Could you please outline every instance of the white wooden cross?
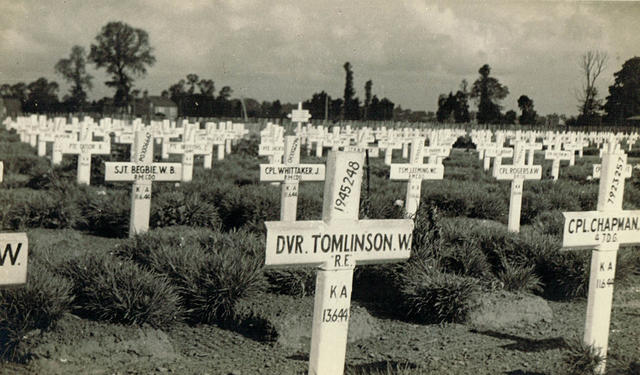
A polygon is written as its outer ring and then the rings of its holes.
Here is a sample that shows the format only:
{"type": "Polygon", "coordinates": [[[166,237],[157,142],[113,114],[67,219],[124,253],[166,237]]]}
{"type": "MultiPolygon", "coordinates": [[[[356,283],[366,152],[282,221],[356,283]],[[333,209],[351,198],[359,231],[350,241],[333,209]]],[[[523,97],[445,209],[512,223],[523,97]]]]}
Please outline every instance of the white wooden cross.
{"type": "Polygon", "coordinates": [[[561,150],[562,143],[558,137],[553,150],[549,149],[545,151],[545,159],[552,160],[552,168],[551,173],[554,181],[558,179],[559,174],[560,162],[562,160],[571,160],[574,156],[574,151],[566,151],[561,150]]]}
{"type": "Polygon", "coordinates": [[[282,157],[284,153],[283,128],[277,125],[272,125],[261,132],[261,141],[258,153],[259,156],[267,156],[269,159],[269,164],[281,163],[282,157]]]}
{"type": "Polygon", "coordinates": [[[517,142],[515,146],[513,164],[511,165],[498,165],[494,164],[493,176],[499,180],[512,180],[511,186],[508,225],[509,232],[519,232],[520,226],[521,207],[523,187],[524,180],[540,179],[542,172],[542,166],[538,165],[525,165],[525,150],[521,143],[517,142]]]}
{"type": "Polygon", "coordinates": [[[432,180],[443,179],[444,167],[442,164],[423,164],[424,156],[424,139],[420,137],[415,137],[411,144],[411,152],[410,159],[408,164],[391,164],[390,169],[390,180],[401,180],[408,181],[405,204],[406,217],[413,219],[419,206],[421,194],[421,186],[423,180],[432,180]]]}
{"type": "Polygon", "coordinates": [[[511,147],[503,147],[504,139],[502,135],[498,135],[496,138],[496,142],[487,146],[484,151],[484,170],[490,170],[490,162],[491,158],[494,158],[494,168],[501,166],[502,158],[509,157],[514,157],[514,151],[511,147]]]}
{"type": "Polygon", "coordinates": [[[378,147],[385,150],[384,165],[392,165],[392,154],[394,149],[400,149],[403,147],[401,141],[395,137],[395,131],[392,129],[388,129],[382,136],[383,138],[378,141],[378,147]]]}
{"type": "Polygon", "coordinates": [[[61,141],[59,145],[61,154],[78,154],[77,169],[77,180],[78,184],[90,185],[91,159],[92,155],[97,154],[110,154],[110,141],[92,141],[92,134],[88,127],[83,127],[80,132],[79,139],[78,141],[71,141],[65,140],[61,141]]]}
{"type": "Polygon", "coordinates": [[[534,134],[531,134],[527,142],[514,140],[510,140],[510,144],[514,145],[517,143],[521,143],[521,148],[523,152],[527,152],[526,165],[533,165],[535,156],[535,150],[542,150],[543,144],[536,142],[536,138],[534,134]]]}
{"type": "Polygon", "coordinates": [[[11,287],[26,284],[27,280],[28,246],[28,239],[26,233],[0,233],[0,287],[11,287]]]}
{"type": "MultiPolygon", "coordinates": [[[[602,156],[602,169],[600,178],[597,211],[575,212],[564,212],[563,248],[591,248],[592,252],[584,340],[585,344],[593,346],[606,359],[617,253],[620,245],[640,244],[640,210],[622,210],[624,190],[624,176],[627,156],[616,147],[612,136],[602,156]]],[[[604,361],[598,369],[598,373],[605,373],[604,361]]]]}
{"type": "Polygon", "coordinates": [[[178,163],[153,163],[153,136],[150,128],[136,130],[131,155],[131,162],[105,162],[105,181],[133,181],[131,199],[130,226],[129,237],[148,231],[150,213],[152,186],[152,181],[180,181],[182,177],[182,165],[178,163]]]}
{"type": "MultiPolygon", "coordinates": [[[[212,150],[214,146],[217,148],[218,160],[224,160],[225,149],[226,135],[224,131],[221,131],[216,128],[216,124],[212,122],[207,122],[205,125],[205,132],[204,137],[198,140],[198,141],[206,144],[207,149],[212,150]]],[[[204,155],[204,168],[208,169],[212,168],[213,153],[211,153],[204,155]]]]}
{"type": "Polygon", "coordinates": [[[291,121],[296,123],[296,133],[300,133],[301,129],[302,123],[306,123],[311,117],[309,111],[302,108],[302,103],[299,101],[297,109],[292,110],[292,112],[286,116],[291,119],[291,121]]]}
{"type": "Polygon", "coordinates": [[[358,220],[360,194],[363,172],[364,153],[331,151],[328,156],[324,193],[322,221],[265,222],[267,230],[265,265],[269,267],[295,265],[320,266],[317,272],[310,357],[308,374],[335,375],[343,373],[345,360],[353,275],[354,267],[359,264],[405,261],[410,256],[413,221],[409,219],[389,220],[358,220]]]}
{"type": "Polygon", "coordinates": [[[298,186],[300,181],[320,181],[324,180],[325,174],[325,166],[322,164],[300,164],[300,139],[296,136],[285,136],[285,143],[284,164],[260,164],[260,181],[279,182],[283,182],[281,189],[281,208],[280,221],[295,221],[297,208],[298,186]]]}
{"type": "Polygon", "coordinates": [[[68,133],[64,131],[65,123],[65,118],[55,118],[53,122],[53,127],[48,128],[38,136],[38,156],[46,156],[46,146],[48,141],[53,143],[51,162],[53,166],[61,164],[62,158],[62,147],[63,143],[77,140],[78,134],[73,132],[68,133]]]}
{"type": "Polygon", "coordinates": [[[353,152],[363,152],[368,151],[370,157],[378,158],[379,154],[379,148],[375,146],[368,145],[375,140],[368,127],[364,127],[355,132],[354,135],[355,141],[353,145],[349,144],[344,146],[344,151],[353,152]]]}
{"type": "Polygon", "coordinates": [[[194,160],[194,155],[204,155],[211,154],[212,150],[208,149],[207,144],[196,142],[196,124],[187,124],[184,131],[183,140],[180,142],[172,142],[168,143],[168,154],[182,154],[182,176],[181,181],[184,182],[192,181],[194,160]]]}

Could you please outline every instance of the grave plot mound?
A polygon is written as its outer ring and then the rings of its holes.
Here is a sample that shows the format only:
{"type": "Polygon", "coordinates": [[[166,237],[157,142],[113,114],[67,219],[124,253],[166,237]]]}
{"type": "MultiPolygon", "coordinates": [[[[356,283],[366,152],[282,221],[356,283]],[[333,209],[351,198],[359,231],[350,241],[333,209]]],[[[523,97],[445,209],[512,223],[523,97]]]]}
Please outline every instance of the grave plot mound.
{"type": "Polygon", "coordinates": [[[506,291],[499,291],[483,295],[482,301],[479,306],[470,312],[467,323],[471,327],[484,330],[497,330],[505,328],[516,328],[523,327],[540,322],[551,322],[553,318],[553,312],[545,300],[540,297],[523,293],[514,293],[506,291]]]}
{"type": "MultiPolygon", "coordinates": [[[[310,350],[312,320],[313,316],[313,296],[298,298],[285,295],[266,294],[257,298],[245,299],[236,304],[236,321],[238,326],[234,328],[246,335],[259,340],[276,342],[284,347],[306,351],[310,350]]],[[[380,323],[368,313],[366,309],[355,304],[351,304],[348,337],[349,343],[377,336],[381,333],[380,323]]]]}

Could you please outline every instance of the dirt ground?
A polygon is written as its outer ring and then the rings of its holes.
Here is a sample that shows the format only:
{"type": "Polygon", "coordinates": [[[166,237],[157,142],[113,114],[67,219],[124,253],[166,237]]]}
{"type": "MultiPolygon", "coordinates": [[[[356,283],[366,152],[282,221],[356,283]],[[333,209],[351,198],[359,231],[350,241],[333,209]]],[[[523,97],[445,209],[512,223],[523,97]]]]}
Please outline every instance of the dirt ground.
{"type": "MultiPolygon", "coordinates": [[[[192,374],[306,374],[309,349],[298,349],[275,342],[261,342],[233,331],[214,326],[189,326],[182,323],[165,332],[148,327],[122,326],[87,320],[68,314],[52,332],[31,332],[25,341],[33,348],[33,359],[27,364],[3,364],[0,370],[3,374],[151,374],[157,373],[192,374]]],[[[553,315],[552,319],[516,327],[485,330],[458,324],[436,325],[421,325],[388,319],[370,312],[378,333],[352,342],[347,347],[347,368],[354,373],[367,373],[371,370],[393,368],[397,363],[417,374],[562,374],[562,359],[568,340],[582,338],[586,301],[569,303],[549,302],[553,315]]],[[[640,283],[636,282],[634,286],[616,290],[609,341],[609,356],[608,367],[612,369],[640,358],[640,283]]]]}

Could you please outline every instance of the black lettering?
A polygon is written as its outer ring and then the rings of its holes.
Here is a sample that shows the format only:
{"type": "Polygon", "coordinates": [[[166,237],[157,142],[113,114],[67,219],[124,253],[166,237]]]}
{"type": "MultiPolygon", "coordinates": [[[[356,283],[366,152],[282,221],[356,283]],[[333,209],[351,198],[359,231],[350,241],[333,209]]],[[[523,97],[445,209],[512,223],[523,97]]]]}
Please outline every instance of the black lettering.
{"type": "Polygon", "coordinates": [[[19,253],[21,249],[22,243],[18,243],[16,249],[15,253],[13,253],[12,247],[10,243],[8,243],[5,248],[5,250],[3,254],[0,258],[0,266],[4,266],[5,261],[8,253],[12,267],[13,266],[14,266],[16,262],[19,255],[19,253]]]}

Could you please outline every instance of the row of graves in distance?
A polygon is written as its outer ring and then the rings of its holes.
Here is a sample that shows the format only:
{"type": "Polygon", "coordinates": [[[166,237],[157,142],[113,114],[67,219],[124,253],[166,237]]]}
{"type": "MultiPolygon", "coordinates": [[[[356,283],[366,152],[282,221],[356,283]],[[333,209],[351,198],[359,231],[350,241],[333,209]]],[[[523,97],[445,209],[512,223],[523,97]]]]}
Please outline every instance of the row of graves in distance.
{"type": "MultiPolygon", "coordinates": [[[[309,374],[340,374],[344,369],[353,273],[355,265],[407,260],[410,256],[413,221],[419,203],[422,180],[443,179],[444,169],[442,160],[447,157],[458,137],[467,134],[464,130],[402,128],[398,129],[334,127],[330,129],[309,124],[308,112],[299,108],[291,114],[291,120],[297,124],[294,135],[287,135],[280,125],[268,124],[260,133],[259,155],[268,157],[268,163],[260,165],[260,180],[281,185],[281,220],[265,222],[267,230],[265,261],[267,267],[305,265],[317,267],[316,286],[309,374]],[[390,169],[390,179],[407,181],[405,206],[406,218],[390,220],[359,220],[358,213],[365,157],[379,157],[381,150],[390,169]],[[296,221],[298,184],[303,181],[325,180],[322,220],[296,221]],[[301,145],[321,158],[329,147],[326,164],[300,164],[301,145]],[[392,152],[400,148],[406,163],[393,163],[392,152]]],[[[542,167],[533,163],[535,151],[546,148],[545,158],[553,160],[552,177],[557,180],[561,159],[574,164],[576,151],[581,158],[583,148],[594,143],[601,149],[602,164],[594,166],[594,178],[600,178],[597,211],[565,213],[563,248],[593,248],[584,341],[606,355],[617,249],[621,245],[640,243],[640,211],[622,211],[622,201],[625,179],[632,175],[620,145],[623,140],[630,149],[638,138],[637,134],[568,133],[507,131],[472,131],[470,135],[486,170],[492,169],[493,178],[512,181],[508,225],[510,231],[519,232],[523,180],[540,179],[542,167]],[[502,158],[512,158],[512,164],[502,164],[502,158]]],[[[79,153],[78,183],[88,183],[90,155],[110,150],[110,132],[115,142],[132,144],[130,162],[106,162],[105,181],[133,181],[130,236],[148,231],[152,181],[190,181],[194,154],[205,155],[205,168],[211,167],[212,149],[217,146],[219,160],[232,143],[247,134],[242,124],[206,124],[202,130],[199,124],[159,122],[144,126],[139,119],[128,124],[103,118],[98,125],[90,121],[67,124],[58,120],[32,116],[5,121],[5,125],[18,131],[22,140],[46,153],[46,142],[53,142],[54,153],[79,153]],[[163,157],[173,153],[182,154],[182,163],[153,162],[153,143],[161,144],[163,157]]],[[[25,233],[2,234],[4,253],[0,259],[0,285],[18,285],[26,283],[27,241],[25,233]]],[[[51,162],[59,162],[61,157],[54,154],[51,162]]],[[[604,373],[604,363],[599,370],[604,373]]]]}

